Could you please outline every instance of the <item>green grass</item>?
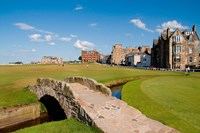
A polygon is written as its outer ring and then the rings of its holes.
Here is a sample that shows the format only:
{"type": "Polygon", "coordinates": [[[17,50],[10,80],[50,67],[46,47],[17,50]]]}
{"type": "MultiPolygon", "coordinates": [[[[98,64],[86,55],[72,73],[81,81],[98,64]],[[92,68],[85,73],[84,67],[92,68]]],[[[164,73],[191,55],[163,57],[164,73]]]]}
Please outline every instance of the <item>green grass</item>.
{"type": "Polygon", "coordinates": [[[55,122],[45,123],[41,125],[38,125],[33,127],[27,128],[20,130],[19,130],[14,133],[101,133],[101,131],[95,128],[89,126],[77,121],[77,120],[73,118],[69,118],[71,119],[59,121],[55,122]]]}
{"type": "Polygon", "coordinates": [[[37,100],[29,90],[28,92],[25,88],[26,86],[35,84],[37,78],[42,77],[47,77],[62,80],[68,76],[82,76],[95,79],[99,82],[105,83],[107,82],[114,83],[110,81],[120,80],[124,80],[130,78],[135,78],[135,77],[147,75],[147,76],[156,75],[179,75],[183,73],[167,72],[153,71],[134,69],[116,67],[112,67],[95,64],[89,64],[89,68],[86,67],[86,64],[70,64],[63,67],[56,65],[31,65],[9,66],[0,66],[0,107],[10,106],[14,105],[27,104],[33,102],[37,102],[37,100]]]}
{"type": "Polygon", "coordinates": [[[163,77],[158,77],[142,79],[130,82],[124,85],[122,92],[122,99],[130,105],[139,109],[143,113],[149,117],[160,121],[163,123],[175,128],[185,133],[200,133],[200,113],[199,115],[200,109],[200,95],[199,78],[195,77],[187,76],[169,76],[165,77],[161,76],[163,77]]]}
{"type": "MultiPolygon", "coordinates": [[[[191,73],[190,76],[186,77],[183,72],[156,71],[148,70],[143,70],[120,67],[113,67],[94,64],[89,64],[88,69],[85,64],[68,64],[63,67],[56,65],[36,65],[4,66],[0,66],[0,107],[4,107],[8,106],[26,104],[37,102],[36,96],[29,91],[26,86],[35,84],[37,78],[42,77],[47,77],[62,80],[69,76],[82,76],[95,79],[96,80],[107,85],[111,85],[120,82],[129,81],[134,79],[136,81],[126,84],[122,92],[123,93],[122,98],[131,105],[137,108],[150,117],[158,120],[181,131],[191,133],[195,133],[199,132],[199,116],[197,112],[200,112],[199,107],[199,88],[196,84],[200,77],[200,73],[191,73]],[[159,87],[161,83],[163,87],[159,87]],[[171,86],[171,88],[167,87],[171,86]]],[[[77,121],[70,119],[64,121],[45,124],[23,131],[32,132],[63,132],[89,132],[84,125],[83,130],[81,125],[77,124],[77,121]]]]}

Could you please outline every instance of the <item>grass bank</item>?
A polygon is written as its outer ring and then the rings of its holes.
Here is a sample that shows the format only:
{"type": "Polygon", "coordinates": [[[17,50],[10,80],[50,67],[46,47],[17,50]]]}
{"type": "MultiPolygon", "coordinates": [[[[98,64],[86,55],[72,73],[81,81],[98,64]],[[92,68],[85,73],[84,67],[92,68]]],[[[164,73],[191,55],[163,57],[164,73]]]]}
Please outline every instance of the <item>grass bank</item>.
{"type": "Polygon", "coordinates": [[[101,131],[95,128],[89,126],[77,121],[77,120],[73,118],[69,118],[71,119],[59,121],[55,122],[45,123],[41,125],[34,126],[29,128],[27,128],[20,130],[19,130],[14,133],[102,133],[101,131]]]}
{"type": "Polygon", "coordinates": [[[132,106],[139,109],[143,113],[149,117],[158,120],[163,123],[175,128],[180,131],[186,133],[200,133],[200,113],[199,115],[200,109],[200,88],[198,84],[200,79],[196,77],[187,76],[189,77],[183,76],[169,76],[165,77],[161,76],[163,77],[158,77],[142,79],[130,82],[124,85],[122,92],[122,99],[132,106]]]}

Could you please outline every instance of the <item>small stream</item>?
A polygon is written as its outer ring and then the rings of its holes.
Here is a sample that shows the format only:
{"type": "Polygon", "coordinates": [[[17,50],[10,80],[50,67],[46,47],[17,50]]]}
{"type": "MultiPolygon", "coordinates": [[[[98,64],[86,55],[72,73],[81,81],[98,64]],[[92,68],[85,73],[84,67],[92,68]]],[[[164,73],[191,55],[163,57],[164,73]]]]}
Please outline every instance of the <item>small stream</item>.
{"type": "Polygon", "coordinates": [[[124,85],[119,85],[121,86],[115,86],[111,88],[113,98],[114,97],[117,97],[115,98],[121,99],[121,94],[123,86],[124,85]]]}
{"type": "Polygon", "coordinates": [[[41,113],[39,118],[32,120],[27,121],[14,125],[10,126],[0,129],[0,133],[4,133],[13,132],[17,130],[22,129],[28,127],[29,127],[40,124],[47,122],[53,121],[52,120],[48,115],[48,113],[41,113]]]}

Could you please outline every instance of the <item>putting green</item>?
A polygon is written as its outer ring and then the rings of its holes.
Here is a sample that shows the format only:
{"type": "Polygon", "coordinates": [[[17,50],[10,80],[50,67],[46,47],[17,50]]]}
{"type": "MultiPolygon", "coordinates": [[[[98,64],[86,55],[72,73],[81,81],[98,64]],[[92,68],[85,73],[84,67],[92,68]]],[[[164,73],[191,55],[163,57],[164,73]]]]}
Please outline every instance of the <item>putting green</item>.
{"type": "Polygon", "coordinates": [[[196,127],[200,129],[200,88],[199,83],[200,79],[198,78],[184,77],[157,77],[159,78],[155,78],[144,81],[141,85],[141,88],[144,93],[151,99],[155,102],[162,106],[173,114],[182,119],[189,122],[190,123],[196,127]]]}

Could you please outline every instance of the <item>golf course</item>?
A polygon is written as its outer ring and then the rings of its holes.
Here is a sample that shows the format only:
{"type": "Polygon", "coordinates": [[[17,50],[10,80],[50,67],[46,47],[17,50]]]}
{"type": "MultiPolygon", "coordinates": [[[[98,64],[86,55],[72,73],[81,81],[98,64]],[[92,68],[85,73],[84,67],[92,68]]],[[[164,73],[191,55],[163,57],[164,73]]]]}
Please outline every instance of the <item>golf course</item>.
{"type": "MultiPolygon", "coordinates": [[[[97,64],[65,64],[64,66],[54,65],[5,65],[0,66],[0,107],[4,107],[28,104],[38,102],[36,96],[27,89],[27,86],[35,84],[37,78],[43,77],[54,78],[52,79],[62,80],[69,76],[81,76],[94,79],[98,82],[105,84],[106,86],[110,86],[127,82],[123,87],[122,92],[122,99],[130,105],[140,110],[144,114],[153,119],[157,120],[178,130],[184,133],[200,133],[200,89],[199,85],[200,77],[200,72],[192,72],[187,77],[184,72],[166,71],[146,70],[114,66],[114,67],[97,64]]],[[[50,131],[83,133],[90,132],[100,132],[99,130],[90,127],[70,118],[69,120],[48,123],[18,131],[19,133],[28,132],[52,132],[50,131]],[[64,125],[68,125],[65,128],[64,125]]]]}

